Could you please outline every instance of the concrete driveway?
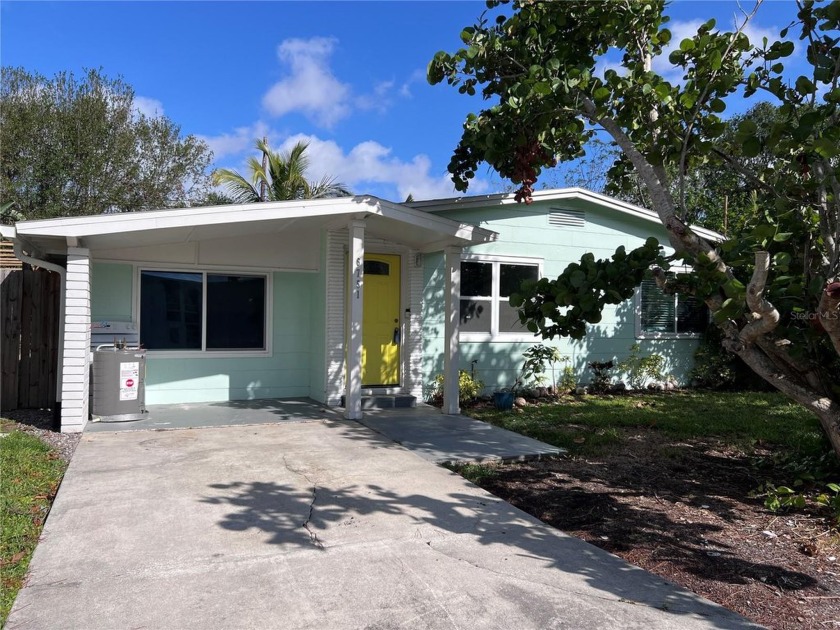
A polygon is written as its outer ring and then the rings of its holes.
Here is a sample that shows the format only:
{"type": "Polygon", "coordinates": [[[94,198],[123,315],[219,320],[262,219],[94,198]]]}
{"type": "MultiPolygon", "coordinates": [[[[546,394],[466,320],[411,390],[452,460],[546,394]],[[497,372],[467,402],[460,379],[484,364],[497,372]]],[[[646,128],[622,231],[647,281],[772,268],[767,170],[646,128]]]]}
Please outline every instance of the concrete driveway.
{"type": "Polygon", "coordinates": [[[754,626],[720,607],[677,588],[594,547],[553,530],[497,498],[355,422],[323,421],[186,430],[85,433],[68,471],[32,562],[29,583],[19,594],[7,628],[139,629],[224,628],[745,628],[754,626]]]}

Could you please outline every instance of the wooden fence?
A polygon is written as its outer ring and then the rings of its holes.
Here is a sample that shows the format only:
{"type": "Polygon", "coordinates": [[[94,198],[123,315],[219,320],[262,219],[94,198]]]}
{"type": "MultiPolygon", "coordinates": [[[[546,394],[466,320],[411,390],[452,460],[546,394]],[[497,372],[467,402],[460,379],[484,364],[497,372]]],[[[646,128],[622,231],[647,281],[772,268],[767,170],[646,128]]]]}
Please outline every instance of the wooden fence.
{"type": "Polygon", "coordinates": [[[0,268],[0,322],[2,326],[0,337],[0,368],[2,375],[0,382],[0,410],[53,407],[56,397],[60,284],[60,279],[57,273],[24,265],[22,269],[0,268]]]}

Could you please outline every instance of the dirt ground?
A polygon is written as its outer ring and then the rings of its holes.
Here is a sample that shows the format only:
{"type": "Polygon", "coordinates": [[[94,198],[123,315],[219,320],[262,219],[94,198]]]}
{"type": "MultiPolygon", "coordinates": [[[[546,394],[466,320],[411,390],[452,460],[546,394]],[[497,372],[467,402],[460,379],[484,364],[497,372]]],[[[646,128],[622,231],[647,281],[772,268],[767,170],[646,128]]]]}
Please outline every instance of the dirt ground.
{"type": "Polygon", "coordinates": [[[711,444],[655,444],[658,439],[653,433],[637,432],[628,437],[631,445],[618,454],[594,458],[570,458],[504,465],[478,482],[486,489],[557,528],[585,540],[770,628],[840,628],[840,536],[823,514],[793,513],[775,515],[764,508],[762,498],[751,499],[746,496],[762,484],[753,466],[740,454],[717,451],[711,444]]]}

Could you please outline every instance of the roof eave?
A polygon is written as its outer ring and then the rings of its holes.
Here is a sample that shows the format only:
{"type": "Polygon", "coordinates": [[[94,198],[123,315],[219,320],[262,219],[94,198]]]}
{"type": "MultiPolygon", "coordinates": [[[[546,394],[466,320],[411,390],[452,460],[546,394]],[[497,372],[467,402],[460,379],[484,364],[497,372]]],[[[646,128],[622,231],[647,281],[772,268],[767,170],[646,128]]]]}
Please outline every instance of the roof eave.
{"type": "Polygon", "coordinates": [[[258,204],[234,204],[222,206],[197,207],[135,212],[109,215],[105,214],[17,222],[16,227],[18,233],[42,236],[81,237],[157,229],[219,225],[287,218],[369,212],[378,200],[374,197],[359,196],[355,197],[321,200],[306,200],[290,202],[266,202],[258,204]]]}
{"type": "MultiPolygon", "coordinates": [[[[626,214],[648,221],[661,224],[659,217],[656,213],[648,209],[579,187],[561,189],[550,189],[533,192],[533,201],[559,201],[569,199],[584,199],[626,214]]],[[[432,213],[441,212],[447,210],[476,208],[491,205],[509,205],[521,203],[515,200],[515,193],[500,193],[498,194],[473,196],[416,202],[406,205],[432,213]]],[[[692,224],[691,229],[700,236],[715,241],[722,241],[725,237],[717,232],[692,224]]]]}
{"type": "Polygon", "coordinates": [[[18,222],[14,231],[18,237],[75,239],[145,231],[210,226],[221,226],[265,221],[325,217],[364,217],[373,215],[401,222],[439,234],[435,241],[456,245],[490,242],[496,239],[497,234],[489,230],[370,196],[356,196],[322,200],[309,200],[172,209],[109,215],[93,215],[18,222]]]}

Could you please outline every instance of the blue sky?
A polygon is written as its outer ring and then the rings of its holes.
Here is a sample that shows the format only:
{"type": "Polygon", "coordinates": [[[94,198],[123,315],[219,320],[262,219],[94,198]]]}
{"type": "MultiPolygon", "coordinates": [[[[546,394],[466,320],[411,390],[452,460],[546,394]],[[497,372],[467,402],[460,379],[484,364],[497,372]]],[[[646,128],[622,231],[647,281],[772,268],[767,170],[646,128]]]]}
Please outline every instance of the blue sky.
{"type": "MultiPolygon", "coordinates": [[[[214,166],[241,168],[257,137],[267,136],[272,147],[283,148],[300,139],[309,140],[313,179],[329,172],[357,193],[370,193],[400,202],[410,192],[417,199],[452,196],[454,192],[445,170],[466,113],[481,108],[481,98],[462,96],[449,86],[428,86],[424,69],[436,51],[457,49],[461,29],[472,23],[485,7],[482,1],[303,2],[49,2],[0,0],[0,55],[3,65],[19,66],[50,76],[59,71],[101,67],[109,77],[122,76],[135,90],[141,111],[163,113],[182,127],[182,133],[200,135],[215,152],[214,166]]],[[[677,42],[711,16],[728,25],[739,11],[737,3],[682,0],[670,6],[671,28],[677,42]]],[[[765,2],[751,28],[752,34],[773,36],[793,19],[797,8],[792,1],[765,2]]],[[[490,172],[479,173],[470,193],[494,192],[503,184],[490,172]]]]}

